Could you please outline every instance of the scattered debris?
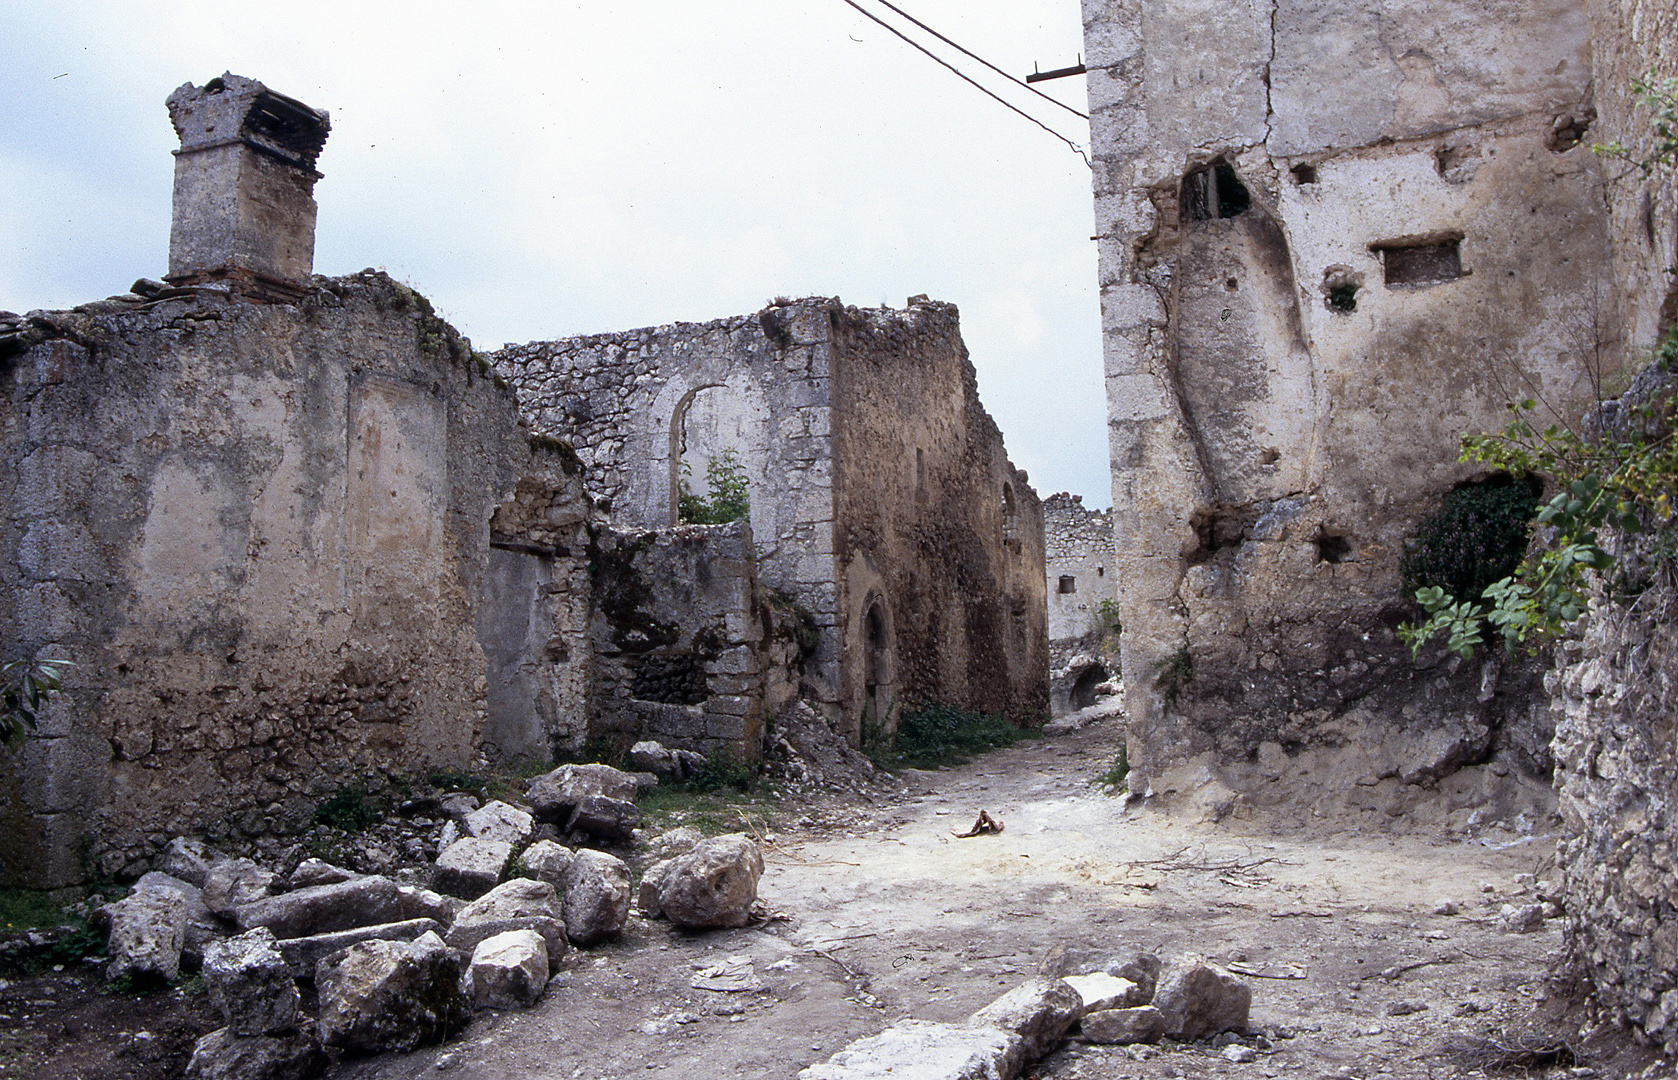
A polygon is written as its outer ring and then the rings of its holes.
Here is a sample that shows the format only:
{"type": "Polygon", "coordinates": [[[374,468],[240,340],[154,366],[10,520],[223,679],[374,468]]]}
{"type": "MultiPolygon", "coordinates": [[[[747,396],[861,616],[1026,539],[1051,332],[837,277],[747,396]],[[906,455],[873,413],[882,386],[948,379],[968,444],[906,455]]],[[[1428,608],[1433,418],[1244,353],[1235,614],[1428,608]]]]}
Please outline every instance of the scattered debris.
{"type": "Polygon", "coordinates": [[[983,835],[998,835],[1004,831],[1004,824],[999,820],[992,818],[987,811],[981,809],[973,826],[969,831],[962,833],[951,832],[957,838],[968,838],[983,835]]]}

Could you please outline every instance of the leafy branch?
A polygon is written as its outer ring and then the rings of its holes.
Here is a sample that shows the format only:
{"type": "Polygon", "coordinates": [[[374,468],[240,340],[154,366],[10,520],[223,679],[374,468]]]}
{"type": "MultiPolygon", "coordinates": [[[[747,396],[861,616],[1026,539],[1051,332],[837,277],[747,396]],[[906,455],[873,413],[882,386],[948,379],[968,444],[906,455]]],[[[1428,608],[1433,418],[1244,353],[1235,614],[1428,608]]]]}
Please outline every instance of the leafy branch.
{"type": "Polygon", "coordinates": [[[687,481],[690,466],[683,460],[678,493],[678,518],[682,524],[725,524],[748,517],[750,508],[749,487],[744,467],[733,449],[725,449],[707,461],[706,470],[708,495],[700,495],[690,492],[687,481]]]}
{"type": "Polygon", "coordinates": [[[61,689],[63,669],[74,665],[62,660],[36,661],[19,659],[0,666],[0,743],[9,743],[27,730],[37,729],[38,715],[52,696],[61,689]]]}
{"type": "Polygon", "coordinates": [[[1640,154],[1617,140],[1604,144],[1593,144],[1593,152],[1606,159],[1626,162],[1646,177],[1662,166],[1678,166],[1678,77],[1659,78],[1652,69],[1648,74],[1632,83],[1632,91],[1652,114],[1651,125],[1652,141],[1648,153],[1640,154]]]}

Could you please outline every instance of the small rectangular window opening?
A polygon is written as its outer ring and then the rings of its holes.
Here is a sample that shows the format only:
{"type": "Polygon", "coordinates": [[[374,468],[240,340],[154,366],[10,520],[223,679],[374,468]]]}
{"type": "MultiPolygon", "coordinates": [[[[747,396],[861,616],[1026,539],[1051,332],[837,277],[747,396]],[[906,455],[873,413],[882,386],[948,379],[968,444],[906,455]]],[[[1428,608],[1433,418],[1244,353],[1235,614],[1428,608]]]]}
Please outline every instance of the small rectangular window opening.
{"type": "Polygon", "coordinates": [[[1059,594],[1071,594],[1076,592],[1076,577],[1073,575],[1062,575],[1059,577],[1058,590],[1059,594]]]}
{"type": "Polygon", "coordinates": [[[1385,284],[1389,287],[1426,286],[1458,279],[1464,276],[1460,252],[1461,236],[1448,236],[1443,238],[1414,241],[1395,241],[1370,245],[1382,262],[1385,284]]]}

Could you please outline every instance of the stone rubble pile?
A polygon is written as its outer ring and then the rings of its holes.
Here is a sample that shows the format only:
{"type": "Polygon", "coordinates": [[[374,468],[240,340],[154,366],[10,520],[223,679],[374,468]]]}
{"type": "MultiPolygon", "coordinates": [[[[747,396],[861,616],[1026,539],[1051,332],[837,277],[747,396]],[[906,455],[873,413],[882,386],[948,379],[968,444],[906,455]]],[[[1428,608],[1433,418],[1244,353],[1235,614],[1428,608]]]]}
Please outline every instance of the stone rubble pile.
{"type": "MultiPolygon", "coordinates": [[[[1248,1031],[1251,989],[1224,970],[1199,962],[1181,962],[1163,970],[1158,957],[1139,952],[1083,974],[1063,978],[1037,977],[1012,990],[958,1024],[909,1019],[849,1045],[824,1062],[800,1071],[798,1080],[1012,1080],[1071,1034],[1091,1042],[1124,1044],[1154,1042],[1165,1036],[1186,1043],[1248,1031]]],[[[1232,1042],[1226,1050],[1243,1050],[1252,1061],[1250,1048],[1232,1042]]]]}
{"type": "MultiPolygon", "coordinates": [[[[301,859],[288,875],[188,837],[172,841],[127,897],[97,910],[108,936],[109,977],[170,982],[197,969],[226,1025],[199,1040],[186,1075],[194,1079],[291,1080],[317,1074],[334,1052],[404,1052],[453,1037],[478,1009],[513,1009],[534,1006],[577,949],[619,938],[630,915],[634,875],[625,859],[587,844],[634,844],[641,815],[632,800],[653,779],[600,765],[565,765],[530,782],[528,808],[456,794],[405,805],[411,817],[444,817],[436,858],[425,871],[405,871],[405,881],[379,873],[359,873],[315,857],[301,859]],[[306,1015],[298,981],[313,982],[319,1014],[306,1015]]],[[[754,841],[741,835],[705,839],[692,829],[659,837],[651,898],[641,909],[688,928],[743,926],[751,919],[764,862],[754,841]]]]}

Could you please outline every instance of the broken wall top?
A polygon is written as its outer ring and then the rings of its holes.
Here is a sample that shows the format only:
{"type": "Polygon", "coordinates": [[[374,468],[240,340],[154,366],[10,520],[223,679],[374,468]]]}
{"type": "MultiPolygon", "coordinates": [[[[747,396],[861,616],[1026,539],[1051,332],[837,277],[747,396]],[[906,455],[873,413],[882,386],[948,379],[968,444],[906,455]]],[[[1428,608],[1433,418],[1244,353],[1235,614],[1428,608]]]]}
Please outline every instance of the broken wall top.
{"type": "Polygon", "coordinates": [[[272,91],[261,82],[227,72],[199,87],[187,82],[170,95],[166,103],[183,152],[205,149],[237,141],[300,168],[313,171],[331,128],[328,111],[315,109],[291,97],[272,91]]]}

